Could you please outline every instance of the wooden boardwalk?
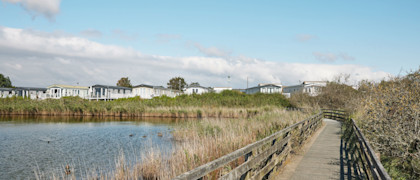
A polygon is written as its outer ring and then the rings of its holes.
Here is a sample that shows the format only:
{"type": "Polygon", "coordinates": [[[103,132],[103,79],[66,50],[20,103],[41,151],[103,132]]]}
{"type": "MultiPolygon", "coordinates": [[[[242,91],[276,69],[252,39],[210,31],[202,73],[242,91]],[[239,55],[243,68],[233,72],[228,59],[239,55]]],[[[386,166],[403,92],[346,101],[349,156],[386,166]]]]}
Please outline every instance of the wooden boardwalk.
{"type": "Polygon", "coordinates": [[[322,180],[333,179],[344,179],[345,175],[344,174],[344,163],[341,157],[341,122],[336,121],[328,119],[324,119],[325,126],[320,133],[316,139],[303,156],[297,166],[291,172],[285,173],[281,173],[274,179],[287,179],[300,180],[309,179],[313,180],[318,179],[322,180]]]}

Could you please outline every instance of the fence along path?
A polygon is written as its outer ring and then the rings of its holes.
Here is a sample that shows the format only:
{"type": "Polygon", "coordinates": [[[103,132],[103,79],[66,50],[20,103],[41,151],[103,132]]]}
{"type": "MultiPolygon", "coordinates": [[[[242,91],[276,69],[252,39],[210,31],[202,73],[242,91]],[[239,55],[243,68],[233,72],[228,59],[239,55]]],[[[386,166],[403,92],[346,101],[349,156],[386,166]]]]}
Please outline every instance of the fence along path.
{"type": "Polygon", "coordinates": [[[279,177],[273,177],[282,165],[292,150],[294,150],[298,147],[320,127],[323,117],[341,121],[326,120],[326,127],[312,146],[310,150],[305,156],[292,177],[292,179],[387,179],[391,179],[376,156],[373,150],[353,120],[348,120],[348,116],[344,111],[330,110],[322,110],[324,111],[275,133],[259,141],[255,142],[213,161],[198,167],[175,178],[177,180],[208,179],[279,179],[279,177]],[[230,165],[230,163],[242,161],[244,161],[238,166],[232,169],[230,165]],[[345,128],[344,139],[340,139],[342,132],[341,127],[345,128]],[[225,169],[231,169],[227,173],[225,169]],[[344,126],[341,125],[343,121],[344,126]]]}
{"type": "Polygon", "coordinates": [[[379,160],[376,155],[373,149],[353,119],[350,119],[348,114],[346,112],[337,110],[329,110],[323,109],[324,117],[332,119],[341,121],[343,123],[342,128],[341,134],[342,136],[340,148],[340,179],[364,179],[387,180],[391,180],[391,178],[388,174],[379,160]]]}
{"type": "Polygon", "coordinates": [[[314,179],[345,179],[339,177],[345,173],[340,172],[340,165],[343,165],[340,161],[341,129],[341,123],[337,121],[328,119],[324,119],[325,126],[311,146],[304,155],[302,159],[292,173],[288,174],[280,173],[276,179],[286,180],[287,179],[295,180],[314,179]]]}
{"type": "Polygon", "coordinates": [[[278,170],[278,169],[287,157],[291,150],[303,143],[316,129],[320,127],[323,115],[321,112],[313,116],[290,126],[254,143],[248,145],[244,147],[213,161],[198,167],[175,178],[177,180],[209,179],[265,179],[278,170]],[[241,161],[241,158],[244,162],[230,171],[225,173],[225,172],[221,170],[230,169],[229,163],[241,161]]]}

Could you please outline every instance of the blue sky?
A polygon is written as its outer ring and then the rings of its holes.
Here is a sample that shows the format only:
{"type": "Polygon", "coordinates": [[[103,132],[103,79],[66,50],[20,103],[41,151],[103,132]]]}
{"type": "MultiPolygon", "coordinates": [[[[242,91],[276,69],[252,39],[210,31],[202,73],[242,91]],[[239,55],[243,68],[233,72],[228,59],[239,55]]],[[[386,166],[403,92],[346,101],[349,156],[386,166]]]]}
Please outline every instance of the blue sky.
{"type": "Polygon", "coordinates": [[[245,77],[250,77],[252,83],[279,81],[285,84],[294,84],[304,80],[330,80],[339,73],[352,74],[352,83],[362,79],[377,80],[412,69],[417,69],[420,64],[420,1],[257,1],[119,1],[39,0],[2,0],[0,8],[0,25],[5,33],[7,28],[17,31],[22,30],[21,35],[27,40],[37,36],[43,42],[51,43],[51,51],[46,51],[35,44],[22,47],[8,45],[16,43],[16,39],[6,38],[0,39],[0,51],[17,53],[4,53],[0,58],[0,72],[8,76],[19,85],[43,86],[53,83],[73,84],[79,82],[88,85],[94,83],[114,84],[121,76],[129,76],[133,83],[148,83],[165,85],[170,76],[184,76],[189,83],[197,81],[206,86],[231,86],[242,88],[245,77]],[[95,49],[92,43],[109,48],[118,48],[137,54],[129,57],[117,56],[111,58],[96,58],[103,55],[96,52],[80,52],[85,48],[95,49]],[[90,69],[96,69],[98,75],[110,77],[80,76],[90,69]],[[72,43],[64,45],[58,42],[61,37],[72,43]],[[78,55],[66,54],[65,47],[71,47],[71,51],[78,55]],[[50,77],[46,80],[29,78],[37,76],[50,77]],[[225,82],[228,75],[232,76],[231,82],[225,82]],[[31,72],[17,73],[25,68],[31,72]],[[72,73],[62,73],[70,68],[72,73]],[[86,70],[77,70],[82,65],[86,70]],[[141,72],[132,67],[140,67],[141,72]],[[85,66],[87,60],[92,63],[85,66]],[[46,67],[52,65],[51,70],[46,67]],[[119,64],[130,64],[125,66],[119,64]]]}

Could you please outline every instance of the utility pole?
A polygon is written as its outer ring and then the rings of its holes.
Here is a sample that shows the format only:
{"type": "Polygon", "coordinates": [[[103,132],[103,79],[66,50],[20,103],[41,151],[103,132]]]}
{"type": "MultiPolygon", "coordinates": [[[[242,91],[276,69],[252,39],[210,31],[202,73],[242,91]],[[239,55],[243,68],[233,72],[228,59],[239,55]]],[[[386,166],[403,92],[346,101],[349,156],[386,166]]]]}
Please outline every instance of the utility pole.
{"type": "Polygon", "coordinates": [[[246,86],[248,90],[248,75],[247,77],[247,86],[246,86]]]}

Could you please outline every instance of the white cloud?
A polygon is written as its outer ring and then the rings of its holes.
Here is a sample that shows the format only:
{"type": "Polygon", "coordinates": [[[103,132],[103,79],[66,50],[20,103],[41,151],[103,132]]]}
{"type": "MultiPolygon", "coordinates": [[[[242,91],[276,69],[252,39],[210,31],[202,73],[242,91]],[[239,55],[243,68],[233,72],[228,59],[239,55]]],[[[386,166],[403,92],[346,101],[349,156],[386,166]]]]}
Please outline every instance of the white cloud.
{"type": "Polygon", "coordinates": [[[344,60],[351,61],[355,59],[354,57],[347,55],[349,54],[344,53],[340,53],[339,56],[344,60]]]}
{"type": "Polygon", "coordinates": [[[296,36],[296,39],[301,42],[306,42],[311,40],[317,38],[317,36],[309,34],[300,34],[296,36]]]}
{"type": "Polygon", "coordinates": [[[193,43],[193,46],[196,48],[203,54],[210,57],[227,57],[231,55],[231,52],[229,51],[224,50],[219,48],[213,47],[205,47],[198,43],[193,43]]]}
{"type": "Polygon", "coordinates": [[[22,65],[20,64],[16,64],[4,63],[5,66],[11,68],[15,70],[21,70],[22,69],[22,65]]]}
{"type": "Polygon", "coordinates": [[[2,1],[10,3],[19,4],[26,10],[34,17],[40,15],[44,16],[50,20],[54,20],[55,16],[60,12],[60,1],[62,0],[2,0],[2,1]]]}
{"type": "Polygon", "coordinates": [[[224,53],[217,53],[219,57],[202,57],[198,56],[188,57],[175,57],[152,55],[145,55],[132,49],[111,45],[102,44],[85,39],[61,34],[45,33],[12,28],[0,27],[0,72],[10,77],[14,84],[18,86],[47,86],[54,83],[87,85],[98,84],[115,84],[119,78],[128,76],[133,84],[148,83],[156,85],[166,85],[169,79],[176,76],[182,76],[189,82],[198,82],[205,86],[232,86],[236,88],[245,88],[247,76],[251,86],[264,82],[281,82],[287,85],[295,84],[304,80],[332,80],[334,76],[344,73],[351,75],[351,82],[363,79],[379,80],[390,75],[382,71],[377,71],[365,66],[349,64],[340,65],[275,62],[261,60],[244,56],[234,57],[228,56],[224,53]],[[231,77],[228,83],[227,76],[231,77]]]}
{"type": "Polygon", "coordinates": [[[71,60],[62,58],[60,57],[56,57],[56,61],[57,59],[60,63],[65,64],[70,64],[71,62],[71,60]]]}
{"type": "Polygon", "coordinates": [[[165,43],[170,42],[170,41],[179,39],[183,36],[176,34],[157,34],[156,37],[158,42],[165,43]]]}
{"type": "Polygon", "coordinates": [[[90,38],[100,38],[102,37],[102,33],[100,31],[93,29],[87,29],[82,31],[79,33],[83,36],[90,38]]]}
{"type": "Polygon", "coordinates": [[[108,59],[113,58],[120,58],[129,56],[131,57],[140,55],[140,53],[131,49],[124,48],[116,46],[101,44],[78,37],[63,35],[52,33],[48,33],[36,32],[28,30],[0,27],[0,47],[5,47],[27,52],[50,54],[52,55],[57,54],[57,55],[74,56],[97,58],[104,58],[108,59]]]}
{"type": "Polygon", "coordinates": [[[329,53],[313,52],[313,56],[318,60],[322,62],[334,62],[338,60],[340,60],[351,61],[355,59],[355,58],[345,53],[337,53],[339,54],[329,53]]]}
{"type": "Polygon", "coordinates": [[[133,41],[137,40],[138,36],[138,34],[136,33],[131,34],[122,30],[118,29],[116,29],[112,31],[114,37],[115,37],[122,40],[129,41],[133,41]]]}

